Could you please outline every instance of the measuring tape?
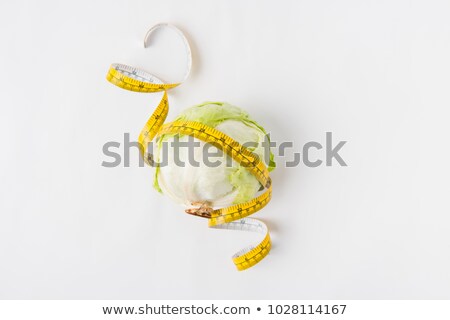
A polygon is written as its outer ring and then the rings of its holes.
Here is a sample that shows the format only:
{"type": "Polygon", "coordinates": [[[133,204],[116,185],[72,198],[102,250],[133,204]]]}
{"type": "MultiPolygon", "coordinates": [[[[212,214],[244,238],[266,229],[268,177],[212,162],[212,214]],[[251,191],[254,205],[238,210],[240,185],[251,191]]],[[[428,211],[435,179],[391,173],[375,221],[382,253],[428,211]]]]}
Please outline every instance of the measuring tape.
{"type": "Polygon", "coordinates": [[[169,110],[167,91],[176,87],[186,80],[190,72],[192,64],[192,56],[189,44],[183,33],[173,25],[165,23],[154,25],[147,33],[144,40],[144,47],[148,47],[150,36],[156,30],[162,28],[169,28],[175,31],[181,38],[185,46],[188,58],[186,71],[183,80],[177,83],[167,84],[152,74],[137,68],[121,64],[112,64],[107,74],[107,80],[117,86],[130,91],[149,93],[164,92],[162,99],[146,123],[139,136],[138,141],[141,155],[147,164],[152,165],[152,155],[148,153],[148,148],[152,140],[166,134],[178,134],[189,135],[211,144],[220,149],[253,174],[266,190],[262,194],[247,202],[213,210],[206,213],[199,210],[185,210],[191,214],[209,218],[209,227],[221,229],[239,230],[259,233],[263,235],[262,241],[244,248],[232,256],[233,260],[238,270],[244,270],[253,266],[263,259],[269,252],[271,248],[270,234],[267,227],[262,221],[247,217],[261,209],[270,201],[272,190],[271,179],[267,168],[263,161],[253,152],[222,132],[198,122],[188,121],[177,121],[164,124],[169,110]]]}

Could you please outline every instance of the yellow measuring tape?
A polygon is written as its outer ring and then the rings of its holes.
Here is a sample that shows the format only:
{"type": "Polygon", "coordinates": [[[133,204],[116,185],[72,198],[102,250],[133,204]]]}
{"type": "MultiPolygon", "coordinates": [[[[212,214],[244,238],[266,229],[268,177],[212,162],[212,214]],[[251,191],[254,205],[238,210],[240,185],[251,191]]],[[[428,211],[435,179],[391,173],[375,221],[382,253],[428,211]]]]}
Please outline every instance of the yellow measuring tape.
{"type": "MultiPolygon", "coordinates": [[[[230,137],[215,129],[198,122],[188,121],[177,121],[164,124],[169,110],[167,91],[181,84],[188,76],[191,68],[192,60],[190,46],[183,33],[172,24],[157,24],[148,31],[143,44],[147,48],[150,35],[157,29],[167,27],[177,32],[185,44],[188,58],[188,66],[183,81],[171,84],[166,84],[155,76],[138,68],[120,64],[112,64],[107,74],[107,80],[119,87],[131,91],[148,93],[159,92],[164,92],[162,99],[140,133],[138,140],[141,154],[147,164],[151,165],[151,156],[148,152],[149,145],[152,140],[166,134],[178,134],[189,135],[215,146],[223,151],[241,165],[251,172],[266,190],[262,194],[247,202],[213,210],[207,216],[209,223],[209,227],[224,229],[239,230],[256,232],[264,235],[263,240],[256,244],[242,249],[233,256],[233,260],[238,270],[244,270],[253,266],[263,259],[269,252],[271,248],[271,241],[267,226],[262,221],[247,217],[263,208],[271,199],[272,186],[268,170],[263,161],[254,153],[230,137]]],[[[203,213],[192,213],[204,217],[203,213]]]]}

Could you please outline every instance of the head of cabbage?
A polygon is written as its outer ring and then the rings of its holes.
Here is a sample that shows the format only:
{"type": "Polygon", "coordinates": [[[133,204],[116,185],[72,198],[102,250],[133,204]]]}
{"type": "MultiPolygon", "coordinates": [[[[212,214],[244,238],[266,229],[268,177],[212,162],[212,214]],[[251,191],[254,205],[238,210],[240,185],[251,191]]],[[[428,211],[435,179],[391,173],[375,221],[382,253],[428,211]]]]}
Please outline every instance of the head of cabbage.
{"type": "MultiPolygon", "coordinates": [[[[215,147],[198,139],[184,135],[173,135],[165,134],[159,138],[153,152],[155,163],[164,164],[157,166],[154,175],[154,188],[187,208],[195,208],[206,204],[211,208],[224,207],[248,201],[252,199],[261,187],[260,183],[247,169],[236,162],[223,152],[215,147]],[[174,147],[176,143],[187,147],[174,147]]],[[[207,102],[187,109],[178,116],[174,121],[195,121],[216,129],[226,134],[241,144],[251,145],[249,149],[256,154],[264,161],[267,157],[264,153],[266,149],[262,141],[268,141],[268,136],[263,127],[250,118],[249,114],[238,107],[222,102],[207,102]]],[[[275,167],[271,151],[266,164],[271,172],[275,167]]]]}

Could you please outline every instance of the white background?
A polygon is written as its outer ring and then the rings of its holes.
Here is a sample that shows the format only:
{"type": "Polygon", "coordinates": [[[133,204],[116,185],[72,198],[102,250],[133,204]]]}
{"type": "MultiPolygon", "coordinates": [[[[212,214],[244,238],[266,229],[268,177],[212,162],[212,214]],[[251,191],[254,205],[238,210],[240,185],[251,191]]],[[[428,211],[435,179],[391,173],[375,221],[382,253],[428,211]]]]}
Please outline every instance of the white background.
{"type": "MultiPolygon", "coordinates": [[[[83,1],[0,1],[0,108],[0,132],[2,139],[0,163],[0,298],[103,299],[309,299],[450,299],[450,227],[448,151],[450,93],[450,3],[446,1],[83,1]],[[158,22],[172,22],[185,31],[193,47],[194,68],[187,82],[169,93],[172,119],[182,109],[207,100],[226,101],[244,108],[271,132],[274,141],[293,141],[297,153],[307,141],[325,142],[325,132],[332,131],[335,141],[348,141],[340,153],[349,166],[284,168],[282,157],[273,175],[274,197],[266,209],[256,215],[270,224],[274,245],[271,254],[261,263],[246,272],[236,272],[229,256],[255,239],[252,234],[208,229],[206,221],[184,214],[183,209],[153,189],[150,169],[137,167],[138,153],[133,149],[131,168],[102,168],[102,145],[108,141],[122,142],[125,131],[135,138],[161,96],[140,94],[119,90],[104,79],[110,64],[116,62],[139,66],[170,82],[182,78],[185,60],[183,48],[177,36],[169,31],[158,32],[151,48],[141,46],[147,29],[158,22]]],[[[311,154],[323,159],[323,151],[311,154]]]]}

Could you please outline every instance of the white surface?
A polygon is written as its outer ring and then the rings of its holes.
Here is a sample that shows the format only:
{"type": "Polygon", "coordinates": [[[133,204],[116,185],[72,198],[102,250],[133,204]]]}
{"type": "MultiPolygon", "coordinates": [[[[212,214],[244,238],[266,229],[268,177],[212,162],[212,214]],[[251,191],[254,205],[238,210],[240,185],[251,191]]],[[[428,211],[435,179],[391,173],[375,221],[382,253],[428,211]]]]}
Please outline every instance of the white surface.
{"type": "Polygon", "coordinates": [[[108,1],[87,2],[29,1],[1,1],[0,8],[1,107],[0,130],[2,138],[0,224],[0,298],[170,299],[181,298],[314,299],[450,298],[450,221],[448,199],[450,51],[450,5],[448,1],[269,1],[108,1]],[[102,145],[109,140],[122,141],[124,131],[135,138],[161,96],[130,93],[112,86],[104,78],[112,62],[141,66],[168,81],[179,79],[185,70],[181,43],[175,34],[161,32],[150,49],[142,49],[143,36],[153,24],[168,21],[185,30],[193,46],[193,73],[185,84],[170,92],[171,119],[185,107],[207,100],[224,100],[245,108],[280,141],[294,141],[297,152],[305,142],[313,140],[324,143],[325,132],[332,131],[335,140],[348,140],[341,153],[349,167],[279,168],[273,173],[274,199],[258,216],[268,222],[275,243],[272,253],[261,264],[245,272],[236,272],[229,257],[244,244],[253,241],[253,235],[207,229],[206,221],[184,214],[182,209],[154,191],[149,168],[137,168],[138,151],[134,150],[131,168],[103,168],[102,145]]]}

